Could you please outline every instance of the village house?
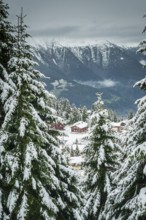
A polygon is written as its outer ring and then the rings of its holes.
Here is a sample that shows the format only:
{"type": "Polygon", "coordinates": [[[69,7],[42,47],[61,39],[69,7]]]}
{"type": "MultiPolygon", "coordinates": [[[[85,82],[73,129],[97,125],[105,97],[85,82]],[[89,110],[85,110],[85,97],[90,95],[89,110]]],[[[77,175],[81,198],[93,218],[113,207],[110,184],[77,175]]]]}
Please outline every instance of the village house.
{"type": "Polygon", "coordinates": [[[111,130],[117,132],[121,132],[125,129],[126,123],[124,122],[112,122],[111,125],[111,130]]]}
{"type": "Polygon", "coordinates": [[[53,128],[57,130],[64,130],[65,125],[63,123],[57,122],[59,123],[54,123],[50,126],[53,128]]]}
{"type": "Polygon", "coordinates": [[[69,163],[72,168],[76,170],[81,170],[81,167],[84,161],[83,157],[81,156],[77,156],[75,157],[70,157],[70,159],[69,163]]]}
{"type": "Polygon", "coordinates": [[[86,122],[80,121],[78,122],[77,122],[71,126],[71,131],[74,132],[78,133],[87,132],[88,130],[88,124],[86,122]]]}

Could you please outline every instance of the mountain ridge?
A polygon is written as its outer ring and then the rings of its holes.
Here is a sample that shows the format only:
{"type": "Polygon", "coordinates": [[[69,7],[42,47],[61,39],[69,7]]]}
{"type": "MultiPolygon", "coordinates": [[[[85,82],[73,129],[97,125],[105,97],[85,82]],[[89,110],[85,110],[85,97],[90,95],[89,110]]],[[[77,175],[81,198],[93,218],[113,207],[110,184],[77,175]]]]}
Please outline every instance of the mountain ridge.
{"type": "Polygon", "coordinates": [[[35,59],[39,64],[39,69],[46,75],[51,77],[50,81],[46,80],[47,88],[58,96],[67,98],[78,106],[83,105],[90,107],[92,103],[96,100],[96,92],[102,92],[105,103],[108,107],[120,114],[127,114],[128,111],[135,110],[134,101],[143,95],[141,91],[133,87],[136,81],[142,79],[145,75],[145,71],[140,62],[146,58],[139,53],[136,53],[138,47],[124,47],[108,42],[103,44],[97,45],[76,46],[70,47],[58,45],[53,42],[53,43],[49,45],[33,47],[33,51],[35,59]]]}

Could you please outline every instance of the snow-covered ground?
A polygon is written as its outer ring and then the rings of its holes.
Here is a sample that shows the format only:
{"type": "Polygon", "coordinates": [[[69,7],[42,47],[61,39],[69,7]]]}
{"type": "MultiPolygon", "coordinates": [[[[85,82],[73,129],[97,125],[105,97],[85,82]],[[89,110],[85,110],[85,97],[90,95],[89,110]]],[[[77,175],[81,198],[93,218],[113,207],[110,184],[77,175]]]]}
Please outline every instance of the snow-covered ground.
{"type": "MultiPolygon", "coordinates": [[[[78,146],[79,151],[79,155],[71,156],[70,154],[70,165],[75,166],[80,166],[83,162],[83,153],[82,155],[85,146],[87,146],[89,142],[89,138],[91,134],[91,131],[89,127],[87,132],[80,133],[72,132],[71,130],[71,126],[67,125],[66,127],[65,125],[65,130],[60,132],[62,134],[59,139],[61,140],[61,146],[62,150],[65,148],[67,148],[70,152],[72,148],[72,150],[76,150],[77,146],[78,146]]],[[[112,129],[115,133],[115,135],[123,136],[127,131],[128,128],[129,130],[129,125],[127,129],[127,126],[127,125],[121,129],[116,129],[117,127],[119,128],[121,124],[121,122],[116,122],[118,123],[113,122],[111,123],[112,129]]],[[[124,123],[127,124],[128,122],[124,123]]]]}
{"type": "Polygon", "coordinates": [[[70,163],[71,165],[75,164],[79,165],[83,162],[83,158],[82,153],[84,148],[88,143],[89,134],[90,130],[88,128],[88,131],[83,133],[76,133],[71,131],[71,126],[66,126],[64,131],[60,133],[62,133],[62,135],[60,137],[62,147],[61,145],[62,150],[63,149],[66,147],[67,148],[70,150],[72,149],[75,150],[78,145],[79,153],[80,151],[79,156],[70,157],[70,163]]]}
{"type": "Polygon", "coordinates": [[[78,144],[79,150],[82,151],[83,151],[84,146],[87,144],[87,140],[89,136],[89,131],[83,133],[79,133],[71,132],[71,128],[70,126],[66,126],[64,131],[62,132],[62,136],[60,138],[63,144],[65,144],[65,146],[69,148],[73,147],[74,150],[77,142],[78,144]]]}
{"type": "Polygon", "coordinates": [[[77,156],[73,157],[70,157],[70,164],[73,165],[71,164],[75,165],[73,164],[79,164],[83,162],[84,162],[84,160],[82,156],[77,156]]]}

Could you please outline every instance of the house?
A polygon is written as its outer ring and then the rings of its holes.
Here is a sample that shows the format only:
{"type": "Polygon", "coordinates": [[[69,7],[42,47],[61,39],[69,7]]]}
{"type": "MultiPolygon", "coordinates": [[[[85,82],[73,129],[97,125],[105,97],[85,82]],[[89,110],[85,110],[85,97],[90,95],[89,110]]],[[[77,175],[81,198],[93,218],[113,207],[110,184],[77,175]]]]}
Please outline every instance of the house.
{"type": "Polygon", "coordinates": [[[75,157],[70,157],[70,159],[69,163],[72,168],[76,170],[80,170],[82,165],[84,161],[83,157],[81,156],[77,156],[75,157]]]}
{"type": "Polygon", "coordinates": [[[65,125],[63,123],[57,122],[59,123],[54,123],[50,126],[53,128],[57,130],[64,130],[65,125]]]}
{"type": "Polygon", "coordinates": [[[71,131],[74,132],[78,133],[87,132],[88,128],[88,124],[86,122],[80,121],[78,122],[77,122],[71,126],[71,131]]]}
{"type": "Polygon", "coordinates": [[[111,125],[111,129],[112,131],[121,132],[125,129],[126,123],[124,122],[112,122],[111,125]]]}

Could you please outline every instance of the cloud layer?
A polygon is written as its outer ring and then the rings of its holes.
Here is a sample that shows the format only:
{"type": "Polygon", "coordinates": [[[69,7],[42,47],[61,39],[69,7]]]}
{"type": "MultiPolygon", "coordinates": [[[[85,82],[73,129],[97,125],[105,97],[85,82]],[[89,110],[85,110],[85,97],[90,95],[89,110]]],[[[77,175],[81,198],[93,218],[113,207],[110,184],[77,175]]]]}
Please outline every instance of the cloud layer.
{"type": "Polygon", "coordinates": [[[83,85],[87,85],[92,87],[95,88],[104,88],[113,87],[117,85],[118,83],[119,85],[119,82],[111,80],[112,79],[105,79],[102,81],[75,81],[83,85]]]}
{"type": "Polygon", "coordinates": [[[141,33],[145,25],[146,20],[141,18],[146,12],[146,1],[144,0],[136,1],[138,0],[124,0],[120,1],[114,0],[110,0],[110,4],[108,0],[73,0],[41,0],[4,0],[9,4],[10,8],[10,18],[12,22],[16,23],[16,18],[15,14],[19,14],[21,6],[23,6],[24,10],[27,15],[26,22],[30,27],[29,31],[32,36],[40,38],[65,39],[79,40],[84,39],[101,39],[116,42],[118,41],[122,43],[131,43],[138,42],[145,37],[141,33]]]}

